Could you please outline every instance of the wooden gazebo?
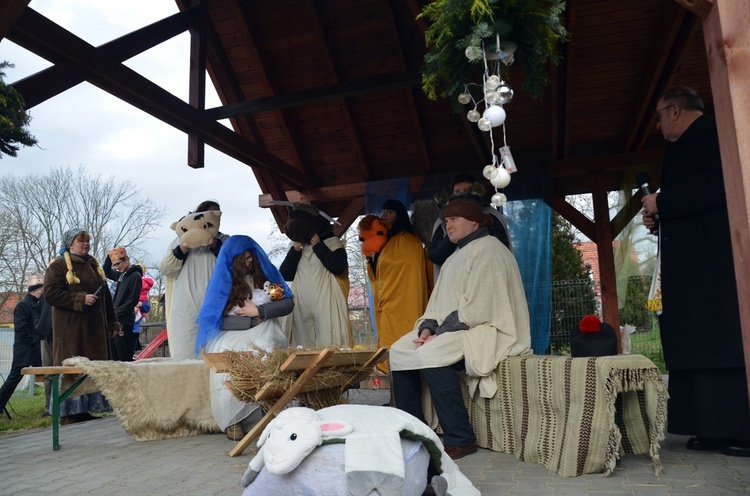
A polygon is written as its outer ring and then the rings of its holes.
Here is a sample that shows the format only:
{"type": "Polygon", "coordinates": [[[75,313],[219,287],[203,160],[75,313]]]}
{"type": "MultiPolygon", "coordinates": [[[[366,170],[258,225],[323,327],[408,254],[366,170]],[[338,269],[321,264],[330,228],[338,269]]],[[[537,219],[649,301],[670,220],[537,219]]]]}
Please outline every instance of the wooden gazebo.
{"type": "MultiPolygon", "coordinates": [[[[261,205],[270,200],[311,200],[347,227],[363,212],[367,183],[407,177],[414,197],[432,194],[438,180],[443,188],[450,174],[468,170],[478,175],[492,155],[488,135],[451,109],[450,101],[429,101],[421,90],[419,72],[425,52],[425,23],[416,19],[424,0],[277,0],[269,3],[234,0],[177,0],[176,14],[96,48],[35,11],[28,0],[7,0],[0,4],[0,35],[52,62],[54,66],[14,84],[31,108],[85,80],[188,134],[187,165],[202,168],[204,144],[218,149],[252,168],[263,192],[261,205]],[[190,99],[186,103],[127,67],[122,62],[189,29],[191,36],[190,99]],[[206,74],[222,99],[222,107],[205,109],[206,74]],[[217,121],[230,118],[232,130],[217,121]]],[[[740,301],[750,301],[750,222],[750,8],[745,1],[679,0],[569,0],[565,17],[571,40],[562,46],[563,63],[550,68],[551,83],[538,101],[522,91],[523,69],[513,66],[508,83],[516,89],[514,101],[507,105],[507,138],[519,169],[506,193],[510,198],[539,196],[598,245],[604,319],[616,325],[618,318],[612,240],[640,209],[639,195],[610,222],[606,192],[624,187],[638,170],[648,172],[657,186],[663,145],[651,114],[660,93],[673,84],[692,86],[706,100],[708,112],[718,116],[740,301]],[[566,194],[592,193],[595,213],[591,220],[565,201],[566,194]]],[[[750,306],[742,305],[746,357],[750,363],[750,306]]],[[[281,224],[286,211],[275,207],[274,216],[281,224]]]]}

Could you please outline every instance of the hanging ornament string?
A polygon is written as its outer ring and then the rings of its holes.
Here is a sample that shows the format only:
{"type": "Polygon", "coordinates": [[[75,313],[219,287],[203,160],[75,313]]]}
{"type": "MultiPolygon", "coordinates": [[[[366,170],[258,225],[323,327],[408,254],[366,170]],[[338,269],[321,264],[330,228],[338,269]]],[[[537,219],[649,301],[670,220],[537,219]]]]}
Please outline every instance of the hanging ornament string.
{"type": "Polygon", "coordinates": [[[467,47],[465,54],[471,60],[477,60],[481,56],[484,67],[481,84],[471,83],[464,84],[464,90],[458,97],[458,102],[464,105],[473,104],[473,108],[466,113],[467,119],[471,122],[476,122],[481,131],[488,132],[492,151],[491,163],[484,167],[483,176],[488,179],[495,189],[491,204],[496,208],[502,207],[508,200],[501,190],[509,185],[511,178],[510,174],[516,170],[507,141],[507,131],[505,123],[507,115],[504,106],[513,99],[513,90],[501,77],[501,62],[506,65],[511,65],[516,47],[515,43],[501,41],[499,34],[495,34],[495,47],[486,46],[483,39],[480,45],[467,47]],[[495,153],[494,128],[502,126],[503,135],[502,140],[503,146],[498,149],[499,155],[495,153]],[[476,86],[480,87],[481,97],[476,100],[471,90],[476,86]],[[484,110],[480,115],[479,104],[484,104],[484,110]]]}

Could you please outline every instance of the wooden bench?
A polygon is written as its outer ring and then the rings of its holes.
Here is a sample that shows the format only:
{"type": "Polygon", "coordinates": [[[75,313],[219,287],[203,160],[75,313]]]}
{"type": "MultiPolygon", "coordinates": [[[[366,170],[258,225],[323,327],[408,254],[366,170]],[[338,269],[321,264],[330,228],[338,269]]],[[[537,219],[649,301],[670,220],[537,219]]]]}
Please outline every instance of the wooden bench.
{"type": "MultiPolygon", "coordinates": [[[[364,378],[369,376],[371,367],[388,359],[387,348],[380,348],[376,350],[348,351],[325,349],[318,351],[297,351],[291,354],[279,370],[280,372],[293,371],[302,371],[297,379],[287,388],[275,380],[269,381],[259,390],[255,397],[256,401],[273,401],[273,404],[260,420],[230,452],[230,456],[239,456],[260,435],[265,428],[284,408],[294,397],[300,393],[335,387],[339,387],[343,390],[356,384],[364,378]],[[318,381],[316,375],[322,368],[341,367],[351,367],[360,366],[364,372],[352,374],[341,374],[337,381],[326,380],[324,384],[318,381]]],[[[225,373],[229,371],[225,353],[203,353],[202,358],[214,372],[225,373]]]]}
{"type": "Polygon", "coordinates": [[[21,370],[22,375],[31,375],[35,376],[35,382],[43,382],[46,376],[51,376],[52,380],[52,390],[50,400],[50,406],[52,419],[53,439],[53,450],[57,452],[60,448],[59,439],[60,415],[60,403],[66,399],[83,383],[87,376],[81,368],[73,366],[40,366],[38,367],[26,367],[21,370]],[[61,378],[65,375],[75,375],[80,376],[70,387],[61,393],[60,388],[61,378]]]}

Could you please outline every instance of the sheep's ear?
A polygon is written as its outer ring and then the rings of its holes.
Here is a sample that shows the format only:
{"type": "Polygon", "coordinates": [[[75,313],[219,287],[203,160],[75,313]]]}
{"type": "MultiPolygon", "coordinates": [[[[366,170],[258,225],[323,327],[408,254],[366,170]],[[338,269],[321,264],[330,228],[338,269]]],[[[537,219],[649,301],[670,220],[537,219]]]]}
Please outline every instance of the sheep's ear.
{"type": "Polygon", "coordinates": [[[275,422],[271,421],[273,422],[269,423],[258,438],[256,446],[259,448],[263,445],[270,435],[270,431],[273,427],[275,422]]]}
{"type": "Polygon", "coordinates": [[[353,426],[345,421],[329,421],[325,422],[322,422],[319,424],[323,434],[326,437],[332,437],[343,436],[353,431],[353,426]]]}

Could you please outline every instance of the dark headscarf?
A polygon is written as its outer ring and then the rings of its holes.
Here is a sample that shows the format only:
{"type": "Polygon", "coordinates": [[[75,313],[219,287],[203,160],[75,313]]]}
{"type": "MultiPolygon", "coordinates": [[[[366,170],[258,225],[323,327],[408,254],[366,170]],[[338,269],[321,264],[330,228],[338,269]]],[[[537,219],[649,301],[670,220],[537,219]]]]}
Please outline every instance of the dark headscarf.
{"type": "Polygon", "coordinates": [[[388,235],[389,239],[402,231],[414,233],[413,225],[412,227],[407,210],[404,204],[398,200],[390,199],[383,202],[381,209],[384,210],[391,210],[397,213],[397,217],[396,222],[392,225],[388,235]]]}

